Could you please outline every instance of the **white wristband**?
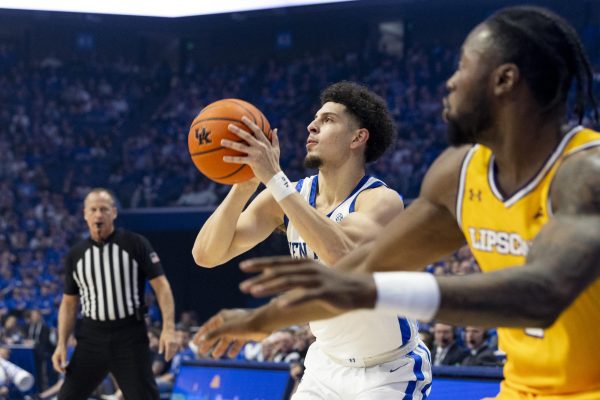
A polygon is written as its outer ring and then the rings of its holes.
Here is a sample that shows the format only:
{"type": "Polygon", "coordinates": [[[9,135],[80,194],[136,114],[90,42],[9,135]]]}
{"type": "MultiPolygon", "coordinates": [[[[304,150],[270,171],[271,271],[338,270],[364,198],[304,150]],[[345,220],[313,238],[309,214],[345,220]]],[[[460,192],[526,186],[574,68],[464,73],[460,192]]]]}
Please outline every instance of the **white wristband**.
{"type": "Polygon", "coordinates": [[[395,314],[426,321],[432,320],[438,311],[441,297],[439,286],[434,276],[428,273],[412,272],[384,272],[380,273],[373,273],[377,291],[377,300],[375,309],[380,311],[391,312],[395,314]]]}
{"type": "Polygon", "coordinates": [[[267,182],[266,186],[270,191],[276,201],[279,202],[285,198],[292,194],[296,191],[291,183],[282,170],[276,174],[267,182]]]}

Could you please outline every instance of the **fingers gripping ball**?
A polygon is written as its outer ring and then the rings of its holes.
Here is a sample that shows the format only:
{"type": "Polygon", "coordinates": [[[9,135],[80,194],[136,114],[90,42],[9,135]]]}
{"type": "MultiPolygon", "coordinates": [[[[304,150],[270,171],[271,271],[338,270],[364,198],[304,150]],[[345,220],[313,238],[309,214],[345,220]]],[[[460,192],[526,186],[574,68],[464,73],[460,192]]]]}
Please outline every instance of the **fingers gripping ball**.
{"type": "Polygon", "coordinates": [[[250,131],[248,127],[242,122],[242,117],[245,116],[258,125],[266,136],[271,140],[271,132],[270,125],[263,113],[250,103],[237,99],[223,99],[210,104],[202,109],[191,125],[188,136],[188,148],[194,164],[200,172],[213,181],[224,184],[232,184],[244,182],[254,177],[254,173],[248,165],[242,164],[227,163],[223,161],[223,156],[244,156],[245,154],[221,146],[221,140],[226,139],[240,142],[240,138],[228,130],[228,125],[233,124],[242,129],[250,131]]]}

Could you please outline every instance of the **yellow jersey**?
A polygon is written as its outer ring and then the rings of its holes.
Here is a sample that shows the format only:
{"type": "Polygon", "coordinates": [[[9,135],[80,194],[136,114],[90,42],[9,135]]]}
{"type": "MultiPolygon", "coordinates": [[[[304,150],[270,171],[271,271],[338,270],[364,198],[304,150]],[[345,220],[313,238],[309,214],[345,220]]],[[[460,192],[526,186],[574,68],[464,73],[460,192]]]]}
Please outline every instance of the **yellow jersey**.
{"type": "MultiPolygon", "coordinates": [[[[545,223],[552,217],[552,208],[549,193],[553,178],[559,166],[566,156],[582,150],[600,145],[600,133],[578,126],[567,133],[536,176],[509,198],[505,198],[498,189],[495,182],[494,157],[490,149],[477,144],[468,151],[462,166],[456,208],[457,220],[473,254],[482,270],[486,272],[523,265],[531,243],[545,223]]],[[[600,399],[600,280],[596,280],[565,310],[551,327],[546,329],[498,329],[499,347],[508,355],[499,399],[600,399]]]]}

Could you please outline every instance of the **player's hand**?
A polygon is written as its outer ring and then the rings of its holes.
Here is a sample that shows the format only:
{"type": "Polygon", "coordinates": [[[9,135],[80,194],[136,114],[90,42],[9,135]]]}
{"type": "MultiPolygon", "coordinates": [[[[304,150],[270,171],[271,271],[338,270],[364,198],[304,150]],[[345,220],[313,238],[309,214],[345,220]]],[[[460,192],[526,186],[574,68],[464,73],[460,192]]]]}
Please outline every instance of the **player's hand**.
{"type": "Polygon", "coordinates": [[[300,305],[313,301],[320,303],[329,311],[337,315],[347,311],[363,308],[374,308],[377,296],[373,275],[344,272],[329,268],[318,262],[306,259],[293,259],[289,257],[268,257],[252,259],[243,262],[239,265],[244,272],[260,274],[241,283],[240,288],[243,292],[251,294],[256,297],[272,296],[283,293],[276,301],[280,307],[286,308],[300,305]]]}
{"type": "Polygon", "coordinates": [[[175,332],[173,329],[163,329],[160,336],[159,343],[159,354],[164,354],[164,357],[167,362],[170,361],[179,350],[180,344],[175,332]]]}
{"type": "Polygon", "coordinates": [[[204,324],[200,328],[193,338],[193,342],[198,348],[198,352],[202,354],[207,354],[212,350],[211,355],[215,358],[220,358],[226,353],[228,357],[235,357],[240,351],[247,341],[259,341],[268,336],[270,332],[262,331],[253,327],[252,310],[240,309],[232,309],[230,310],[223,310],[211,318],[204,324]]]}
{"type": "Polygon", "coordinates": [[[262,182],[266,184],[281,168],[279,163],[280,151],[277,132],[277,128],[272,131],[272,137],[271,141],[256,124],[246,117],[241,118],[249,131],[244,130],[232,124],[228,125],[228,130],[238,136],[243,142],[232,141],[225,139],[221,140],[221,146],[245,153],[247,156],[223,156],[225,162],[250,165],[256,177],[262,182]]]}
{"type": "Polygon", "coordinates": [[[67,364],[67,350],[65,346],[58,345],[55,350],[51,358],[53,367],[58,373],[65,373],[67,364]]]}

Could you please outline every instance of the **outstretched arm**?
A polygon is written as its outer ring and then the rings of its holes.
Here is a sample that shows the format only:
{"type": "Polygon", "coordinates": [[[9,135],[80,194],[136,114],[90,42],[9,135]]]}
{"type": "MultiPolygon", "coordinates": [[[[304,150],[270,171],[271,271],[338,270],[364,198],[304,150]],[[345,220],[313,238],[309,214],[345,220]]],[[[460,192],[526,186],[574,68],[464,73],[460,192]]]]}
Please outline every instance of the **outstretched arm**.
{"type": "MultiPolygon", "coordinates": [[[[377,302],[387,305],[388,311],[415,318],[428,319],[435,315],[436,319],[456,324],[531,327],[545,327],[553,323],[563,310],[600,275],[600,152],[574,155],[562,165],[553,183],[552,198],[556,216],[544,226],[533,243],[525,265],[490,273],[436,278],[426,273],[376,273],[376,280],[381,284],[376,288],[374,277],[367,275],[344,275],[307,262],[294,266],[274,266],[282,261],[259,260],[246,263],[244,268],[249,272],[263,272],[258,276],[244,283],[242,288],[256,295],[270,295],[294,288],[283,296],[279,303],[285,307],[305,305],[309,302],[327,303],[328,310],[337,314],[357,308],[374,308],[377,302]],[[425,311],[420,307],[433,297],[437,299],[425,311]],[[381,282],[393,282],[382,291],[381,282]],[[352,297],[347,295],[351,292],[356,294],[352,297]]],[[[319,312],[316,307],[312,312],[319,312]]]]}
{"type": "Polygon", "coordinates": [[[465,245],[465,240],[454,216],[460,169],[468,147],[448,148],[435,160],[424,178],[419,197],[402,213],[391,220],[377,236],[368,251],[364,253],[364,257],[350,256],[337,263],[335,267],[344,270],[365,272],[399,270],[418,270],[465,245]]]}
{"type": "MultiPolygon", "coordinates": [[[[375,300],[374,285],[370,277],[332,271],[318,263],[308,260],[292,260],[287,257],[243,263],[243,270],[256,272],[265,271],[262,275],[242,285],[241,290],[257,295],[274,294],[296,287],[277,302],[272,302],[256,310],[233,314],[228,312],[213,320],[211,326],[195,337],[198,343],[202,343],[201,337],[206,333],[213,341],[221,332],[230,334],[223,336],[224,340],[240,337],[244,338],[246,334],[264,334],[270,330],[313,320],[328,318],[354,308],[355,304],[375,300]],[[292,308],[281,308],[279,302],[283,300],[293,305],[295,299],[302,299],[305,294],[310,295],[314,302],[300,302],[292,308]],[[331,303],[333,299],[342,299],[341,304],[331,303]],[[371,291],[363,289],[363,279],[371,291]],[[310,281],[323,278],[322,282],[310,281]]],[[[429,172],[422,189],[423,198],[414,202],[409,209],[401,213],[383,228],[378,234],[375,241],[363,245],[350,253],[333,267],[348,271],[393,268],[390,264],[383,263],[386,254],[392,253],[398,269],[420,267],[437,260],[439,256],[458,248],[465,241],[451,211],[455,202],[459,170],[467,148],[448,149],[436,162],[429,172]]]]}

